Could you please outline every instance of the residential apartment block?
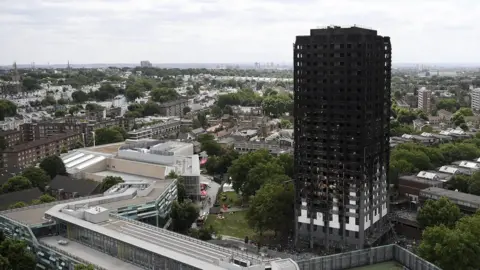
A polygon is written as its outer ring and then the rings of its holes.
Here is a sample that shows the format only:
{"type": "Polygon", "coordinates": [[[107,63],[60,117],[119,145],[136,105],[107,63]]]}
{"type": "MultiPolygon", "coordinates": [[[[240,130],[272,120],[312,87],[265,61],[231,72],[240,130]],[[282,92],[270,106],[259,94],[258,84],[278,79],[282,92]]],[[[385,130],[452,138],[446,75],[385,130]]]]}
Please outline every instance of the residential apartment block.
{"type": "Polygon", "coordinates": [[[182,124],[180,120],[169,120],[169,121],[158,123],[128,132],[128,138],[135,140],[153,138],[165,138],[172,134],[177,134],[180,130],[182,124]]]}
{"type": "Polygon", "coordinates": [[[76,119],[71,119],[67,118],[65,122],[47,122],[29,123],[23,124],[20,128],[23,137],[23,141],[34,141],[40,139],[47,138],[56,134],[67,132],[77,132],[81,133],[83,137],[81,141],[86,145],[91,145],[93,141],[93,131],[100,128],[105,128],[117,126],[121,127],[128,131],[132,129],[134,124],[134,120],[126,118],[119,117],[114,119],[109,119],[102,121],[97,121],[93,120],[89,121],[79,121],[76,119]]]}
{"type": "Polygon", "coordinates": [[[471,95],[471,106],[472,110],[480,110],[480,88],[476,88],[472,90],[471,95]]]}
{"type": "Polygon", "coordinates": [[[74,148],[77,142],[82,139],[81,133],[77,132],[65,132],[65,133],[52,136],[51,137],[23,143],[9,147],[2,151],[1,161],[3,164],[4,171],[16,171],[24,169],[37,163],[46,157],[53,155],[60,155],[63,149],[69,150],[74,148]]]}
{"type": "Polygon", "coordinates": [[[421,110],[427,114],[427,115],[431,112],[432,106],[432,91],[427,89],[424,87],[423,87],[419,90],[418,91],[418,104],[417,108],[421,110]]]}
{"type": "Polygon", "coordinates": [[[312,29],[309,36],[297,36],[294,46],[294,161],[296,232],[296,245],[314,247],[314,245],[344,248],[358,248],[374,244],[385,231],[384,218],[387,214],[387,179],[390,147],[389,140],[391,61],[391,49],[390,38],[377,35],[377,31],[358,27],[344,28],[334,26],[322,29],[312,29]]]}
{"type": "Polygon", "coordinates": [[[160,108],[160,115],[165,116],[183,116],[183,109],[188,106],[188,100],[184,99],[179,99],[177,100],[171,101],[159,104],[160,108]]]}

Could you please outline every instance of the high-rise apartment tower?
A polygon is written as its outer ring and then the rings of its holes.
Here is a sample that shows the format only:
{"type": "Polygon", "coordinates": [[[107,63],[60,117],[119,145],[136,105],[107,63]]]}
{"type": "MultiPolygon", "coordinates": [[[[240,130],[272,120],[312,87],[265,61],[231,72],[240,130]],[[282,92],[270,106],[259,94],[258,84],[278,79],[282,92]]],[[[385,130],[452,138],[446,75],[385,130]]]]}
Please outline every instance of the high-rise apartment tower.
{"type": "Polygon", "coordinates": [[[389,138],[391,63],[391,46],[389,37],[378,36],[376,31],[357,27],[343,28],[334,26],[323,29],[312,29],[309,36],[297,36],[294,46],[294,108],[295,128],[294,133],[295,147],[294,154],[296,201],[295,209],[296,217],[296,245],[314,245],[343,248],[357,248],[371,245],[380,238],[389,227],[384,221],[388,211],[387,180],[389,161],[389,138]]]}
{"type": "Polygon", "coordinates": [[[432,107],[432,91],[427,89],[424,87],[422,87],[422,88],[418,90],[418,104],[417,108],[421,110],[427,114],[427,115],[430,114],[432,107]]]}

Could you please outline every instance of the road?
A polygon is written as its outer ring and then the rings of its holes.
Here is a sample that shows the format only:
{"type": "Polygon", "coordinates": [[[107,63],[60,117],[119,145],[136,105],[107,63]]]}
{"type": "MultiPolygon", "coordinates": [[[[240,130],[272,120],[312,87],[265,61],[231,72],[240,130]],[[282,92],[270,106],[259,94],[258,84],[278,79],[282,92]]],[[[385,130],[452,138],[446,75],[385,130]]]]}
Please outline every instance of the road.
{"type": "MultiPolygon", "coordinates": [[[[215,204],[215,200],[219,189],[220,189],[220,184],[219,184],[214,181],[213,182],[213,177],[206,175],[201,175],[200,178],[200,182],[202,183],[206,183],[209,187],[207,190],[207,199],[203,201],[198,203],[198,205],[200,208],[200,215],[209,214],[209,211],[211,207],[215,204]],[[208,201],[208,197],[211,198],[210,202],[208,201]]],[[[192,228],[197,228],[197,227],[196,223],[192,223],[192,228]]]]}

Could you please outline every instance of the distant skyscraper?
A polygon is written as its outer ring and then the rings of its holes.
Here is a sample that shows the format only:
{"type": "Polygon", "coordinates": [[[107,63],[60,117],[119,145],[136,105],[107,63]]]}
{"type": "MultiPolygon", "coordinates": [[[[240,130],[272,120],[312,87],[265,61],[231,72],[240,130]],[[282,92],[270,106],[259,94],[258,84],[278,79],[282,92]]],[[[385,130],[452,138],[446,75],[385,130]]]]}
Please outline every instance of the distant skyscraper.
{"type": "Polygon", "coordinates": [[[417,108],[428,114],[431,112],[431,107],[432,91],[427,89],[424,87],[422,87],[418,92],[418,104],[417,108]]]}
{"type": "Polygon", "coordinates": [[[323,29],[312,29],[309,36],[297,36],[294,46],[294,112],[295,123],[294,142],[296,205],[296,245],[314,245],[357,248],[370,245],[383,235],[387,228],[383,221],[387,213],[387,179],[389,163],[389,124],[390,114],[391,46],[389,37],[378,36],[376,31],[355,27],[347,28],[330,27],[323,29]]]}
{"type": "Polygon", "coordinates": [[[151,62],[147,61],[141,61],[140,64],[141,67],[152,67],[152,66],[151,62]]]}

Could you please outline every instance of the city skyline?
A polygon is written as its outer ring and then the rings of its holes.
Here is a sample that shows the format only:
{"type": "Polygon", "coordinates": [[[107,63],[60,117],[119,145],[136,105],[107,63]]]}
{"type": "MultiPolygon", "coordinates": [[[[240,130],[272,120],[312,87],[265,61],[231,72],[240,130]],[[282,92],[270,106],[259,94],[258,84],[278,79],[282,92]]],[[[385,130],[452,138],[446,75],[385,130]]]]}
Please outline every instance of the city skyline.
{"type": "Polygon", "coordinates": [[[60,64],[69,61],[74,64],[103,63],[136,63],[143,59],[156,63],[185,63],[290,62],[294,36],[307,33],[305,29],[334,25],[347,26],[356,24],[376,29],[382,34],[388,33],[396,45],[396,53],[392,63],[469,63],[478,62],[479,56],[475,51],[480,41],[472,33],[479,33],[480,27],[474,21],[475,16],[464,16],[468,13],[477,15],[480,11],[480,4],[469,0],[451,1],[424,1],[418,3],[411,0],[385,3],[377,0],[360,1],[348,0],[332,2],[303,0],[299,2],[275,1],[269,0],[232,3],[218,0],[188,1],[190,0],[156,2],[147,0],[139,1],[70,1],[36,0],[22,1],[4,0],[0,20],[5,26],[0,31],[3,37],[10,37],[1,45],[4,52],[0,58],[0,65],[9,65],[15,61],[24,64],[35,62],[39,65],[50,63],[60,64]]]}

